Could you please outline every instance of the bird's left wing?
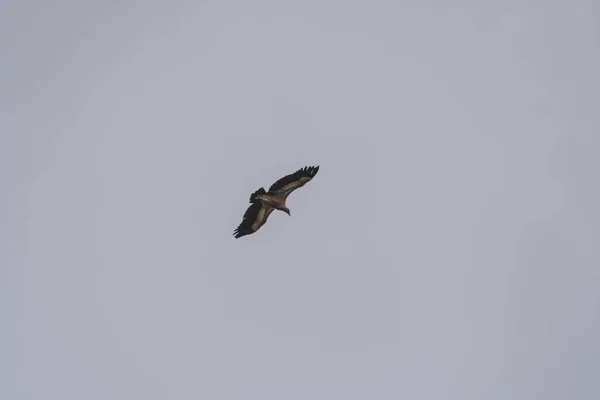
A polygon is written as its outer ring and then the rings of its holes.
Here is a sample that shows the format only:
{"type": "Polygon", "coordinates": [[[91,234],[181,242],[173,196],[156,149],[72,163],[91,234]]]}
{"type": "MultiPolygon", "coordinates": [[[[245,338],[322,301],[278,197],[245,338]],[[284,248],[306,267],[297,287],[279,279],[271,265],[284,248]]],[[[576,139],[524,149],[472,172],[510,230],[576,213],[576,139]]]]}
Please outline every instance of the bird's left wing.
{"type": "Polygon", "coordinates": [[[235,230],[233,235],[237,238],[254,233],[262,226],[266,223],[267,219],[274,209],[270,207],[266,206],[259,202],[250,205],[244,214],[243,219],[239,226],[235,230]]]}

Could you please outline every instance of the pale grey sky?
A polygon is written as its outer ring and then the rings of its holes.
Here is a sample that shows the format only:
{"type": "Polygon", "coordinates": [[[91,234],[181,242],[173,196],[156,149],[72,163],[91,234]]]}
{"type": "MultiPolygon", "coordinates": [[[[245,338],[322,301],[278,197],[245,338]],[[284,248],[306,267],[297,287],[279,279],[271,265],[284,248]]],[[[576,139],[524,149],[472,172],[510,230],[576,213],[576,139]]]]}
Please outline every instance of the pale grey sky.
{"type": "Polygon", "coordinates": [[[400,399],[513,400],[600,399],[600,201],[598,152],[600,143],[600,5],[591,1],[456,2],[312,1],[3,1],[0,7],[0,176],[2,187],[0,297],[1,320],[0,398],[8,400],[255,399],[259,400],[400,399]],[[236,240],[231,236],[246,209],[250,193],[305,165],[321,165],[318,176],[287,200],[293,216],[275,212],[259,233],[236,240]]]}

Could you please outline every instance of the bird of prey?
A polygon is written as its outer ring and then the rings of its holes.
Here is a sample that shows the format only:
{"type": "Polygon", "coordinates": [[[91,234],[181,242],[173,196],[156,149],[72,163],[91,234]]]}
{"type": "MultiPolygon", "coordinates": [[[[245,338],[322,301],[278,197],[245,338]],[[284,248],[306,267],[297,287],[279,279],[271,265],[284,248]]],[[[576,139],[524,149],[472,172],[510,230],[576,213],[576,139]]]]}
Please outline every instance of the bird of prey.
{"type": "Polygon", "coordinates": [[[262,187],[250,195],[250,201],[251,204],[244,214],[242,221],[233,234],[236,239],[246,235],[252,234],[265,224],[272,211],[276,209],[284,212],[291,216],[290,211],[286,205],[286,199],[293,191],[303,186],[313,178],[319,170],[319,166],[303,167],[297,171],[278,180],[270,187],[268,192],[262,187]]]}

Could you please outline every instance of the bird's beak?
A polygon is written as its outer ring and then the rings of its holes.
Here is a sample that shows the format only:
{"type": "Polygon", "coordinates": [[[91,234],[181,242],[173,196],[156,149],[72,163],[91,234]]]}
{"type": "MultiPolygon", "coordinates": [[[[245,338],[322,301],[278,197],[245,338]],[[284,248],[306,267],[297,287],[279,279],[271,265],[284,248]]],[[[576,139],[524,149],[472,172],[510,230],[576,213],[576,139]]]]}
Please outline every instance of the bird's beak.
{"type": "Polygon", "coordinates": [[[291,215],[291,214],[289,210],[287,210],[286,212],[290,217],[291,215]]]}

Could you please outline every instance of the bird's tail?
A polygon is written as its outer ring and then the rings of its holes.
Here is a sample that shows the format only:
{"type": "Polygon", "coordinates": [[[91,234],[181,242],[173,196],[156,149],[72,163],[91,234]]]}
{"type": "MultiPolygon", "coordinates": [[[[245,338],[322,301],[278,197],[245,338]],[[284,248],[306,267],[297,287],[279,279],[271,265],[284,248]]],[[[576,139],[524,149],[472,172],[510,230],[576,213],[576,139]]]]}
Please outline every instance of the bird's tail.
{"type": "Polygon", "coordinates": [[[255,203],[257,200],[257,196],[262,194],[266,194],[266,193],[265,189],[261,187],[260,189],[259,189],[255,192],[251,194],[250,199],[250,203],[255,203]]]}

